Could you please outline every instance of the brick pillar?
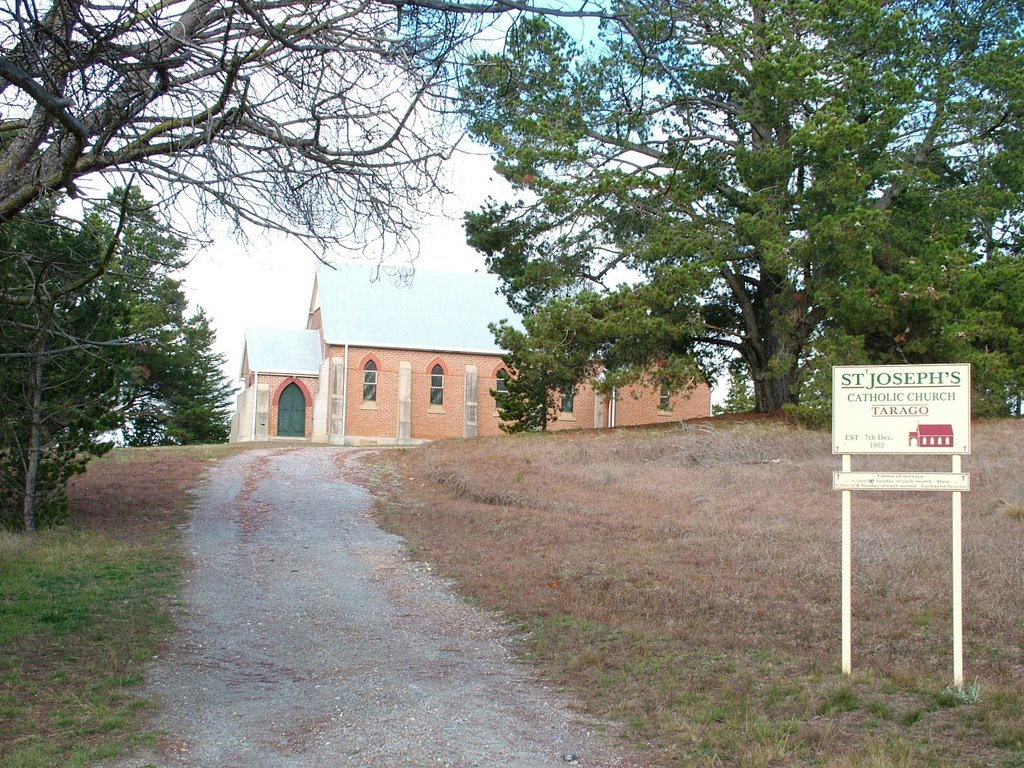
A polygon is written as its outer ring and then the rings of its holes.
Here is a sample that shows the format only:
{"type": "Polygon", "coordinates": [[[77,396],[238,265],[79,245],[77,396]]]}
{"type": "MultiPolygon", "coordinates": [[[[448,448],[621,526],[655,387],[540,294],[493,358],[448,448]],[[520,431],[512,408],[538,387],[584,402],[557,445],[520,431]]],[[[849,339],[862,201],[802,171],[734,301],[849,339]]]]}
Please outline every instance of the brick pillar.
{"type": "Polygon", "coordinates": [[[343,433],[344,419],[344,389],[346,370],[343,359],[331,358],[330,389],[329,428],[330,442],[334,444],[343,444],[345,437],[343,433]]]}
{"type": "Polygon", "coordinates": [[[477,420],[478,405],[477,401],[478,379],[478,372],[476,366],[467,365],[465,369],[465,396],[463,426],[463,437],[476,437],[478,433],[477,420]]]}
{"type": "Polygon", "coordinates": [[[398,411],[397,438],[399,442],[408,441],[411,437],[412,395],[412,376],[411,363],[406,361],[400,361],[398,376],[398,411]]]}

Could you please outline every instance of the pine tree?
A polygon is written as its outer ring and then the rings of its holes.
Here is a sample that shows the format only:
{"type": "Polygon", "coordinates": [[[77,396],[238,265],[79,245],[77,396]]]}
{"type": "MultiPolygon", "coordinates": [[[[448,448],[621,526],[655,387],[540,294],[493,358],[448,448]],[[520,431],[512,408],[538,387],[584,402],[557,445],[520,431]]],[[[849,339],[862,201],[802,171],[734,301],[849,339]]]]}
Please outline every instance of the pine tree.
{"type": "Polygon", "coordinates": [[[494,149],[496,170],[523,192],[518,202],[488,204],[466,218],[469,241],[483,253],[513,306],[532,308],[588,290],[607,297],[603,315],[626,314],[595,341],[594,356],[643,367],[663,358],[692,358],[712,379],[737,354],[750,372],[757,411],[773,412],[799,401],[808,361],[845,346],[825,337],[853,337],[870,360],[941,362],[962,345],[943,331],[962,316],[959,288],[977,262],[1019,254],[1024,205],[1024,77],[1024,11],[1018,0],[967,0],[957,3],[790,0],[778,2],[623,0],[586,46],[548,19],[525,16],[515,23],[501,52],[476,56],[465,89],[471,133],[494,149]],[[638,345],[632,330],[639,312],[648,331],[661,322],[664,334],[638,345]],[[623,292],[616,282],[624,273],[633,284],[623,292]]]}
{"type": "Polygon", "coordinates": [[[66,513],[65,485],[70,476],[83,470],[88,459],[111,448],[114,434],[130,420],[135,407],[147,401],[150,414],[159,414],[161,424],[157,434],[164,436],[172,424],[170,443],[225,438],[227,386],[217,368],[220,361],[210,350],[213,335],[203,314],[186,319],[186,299],[174,274],[182,265],[183,244],[168,235],[137,190],[113,192],[106,204],[88,211],[80,222],[61,217],[54,202],[43,202],[11,222],[0,225],[0,352],[0,523],[28,530],[62,521],[66,513]],[[175,395],[157,399],[147,395],[164,390],[175,395]]]}
{"type": "Polygon", "coordinates": [[[213,351],[215,335],[204,312],[200,310],[189,318],[179,317],[175,327],[164,332],[157,342],[140,350],[137,382],[133,398],[125,412],[124,441],[129,446],[178,445],[225,442],[229,436],[230,402],[234,389],[223,372],[224,356],[213,351]]]}

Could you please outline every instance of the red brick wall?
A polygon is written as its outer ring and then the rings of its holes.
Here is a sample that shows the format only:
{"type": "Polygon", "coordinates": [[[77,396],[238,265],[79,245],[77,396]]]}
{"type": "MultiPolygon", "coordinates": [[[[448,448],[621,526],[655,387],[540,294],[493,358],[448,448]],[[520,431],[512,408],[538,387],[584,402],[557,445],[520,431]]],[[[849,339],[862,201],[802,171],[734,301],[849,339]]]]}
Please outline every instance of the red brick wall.
{"type": "Polygon", "coordinates": [[[636,384],[618,389],[615,416],[615,426],[629,426],[662,423],[710,416],[710,388],[702,384],[687,392],[674,392],[670,394],[668,410],[661,409],[661,395],[660,386],[636,384]]]}
{"type": "Polygon", "coordinates": [[[264,375],[259,376],[259,385],[268,385],[270,394],[270,411],[268,419],[268,437],[276,437],[278,421],[278,402],[281,393],[288,384],[294,382],[298,384],[306,397],[305,435],[308,439],[312,433],[312,423],[313,401],[319,389],[319,382],[317,377],[298,377],[278,375],[264,375]]]}
{"type": "MultiPolygon", "coordinates": [[[[571,413],[559,411],[556,415],[556,419],[548,424],[548,429],[553,431],[569,429],[587,429],[595,427],[594,417],[596,393],[589,384],[581,384],[576,388],[573,400],[573,409],[571,413]]],[[[556,393],[556,405],[562,403],[561,393],[556,393]]]]}
{"type": "MultiPolygon", "coordinates": [[[[410,362],[412,375],[411,398],[411,438],[429,440],[463,436],[465,367],[473,364],[477,369],[477,431],[480,436],[501,434],[496,402],[489,392],[497,387],[497,374],[504,366],[499,356],[428,352],[360,347],[350,347],[347,388],[347,409],[345,432],[348,437],[396,437],[398,428],[398,386],[400,361],[410,362]],[[439,363],[444,371],[444,402],[440,408],[430,406],[431,369],[439,363]],[[363,402],[364,365],[372,359],[377,366],[375,403],[363,402]]],[[[710,389],[701,384],[689,395],[674,393],[670,399],[670,410],[664,412],[660,406],[660,388],[635,385],[619,389],[616,407],[616,425],[623,426],[657,423],[708,416],[710,412],[710,389]]],[[[548,426],[553,430],[594,428],[595,392],[589,385],[581,385],[575,392],[573,414],[562,414],[548,426]]],[[[344,360],[344,348],[335,346],[327,350],[335,363],[344,360]]],[[[603,407],[603,426],[608,424],[607,397],[603,407]]]]}
{"type": "MultiPolygon", "coordinates": [[[[499,356],[427,352],[357,347],[350,347],[347,382],[348,404],[345,432],[350,436],[368,436],[393,437],[397,436],[399,362],[410,362],[412,375],[411,396],[411,438],[416,439],[438,439],[448,437],[462,437],[465,399],[465,367],[473,364],[477,369],[478,435],[500,434],[495,401],[489,391],[496,387],[496,372],[503,367],[499,356]],[[377,366],[377,397],[375,403],[363,403],[364,364],[371,358],[377,366]],[[443,405],[439,408],[430,406],[431,369],[439,363],[444,371],[443,405]]],[[[344,359],[344,347],[329,347],[329,353],[336,363],[344,359]]]]}
{"type": "MultiPolygon", "coordinates": [[[[661,395],[660,386],[637,384],[616,389],[615,426],[630,426],[678,421],[709,416],[711,391],[706,385],[699,385],[690,393],[671,393],[668,410],[661,409],[661,395]]],[[[576,388],[572,414],[559,412],[555,421],[548,424],[551,430],[595,428],[595,400],[597,395],[591,386],[584,384],[576,388]]],[[[601,408],[602,417],[599,421],[601,426],[608,427],[610,418],[610,396],[605,396],[601,408]]],[[[562,401],[559,394],[557,402],[562,401]]]]}
{"type": "MultiPolygon", "coordinates": [[[[353,346],[349,351],[349,366],[347,386],[347,400],[346,431],[347,435],[391,437],[396,436],[397,422],[398,367],[399,354],[388,350],[372,350],[353,346]],[[377,366],[377,389],[375,403],[364,403],[362,399],[364,365],[371,358],[377,366]]],[[[334,362],[342,362],[344,358],[344,348],[328,347],[328,354],[332,356],[334,362]]]]}

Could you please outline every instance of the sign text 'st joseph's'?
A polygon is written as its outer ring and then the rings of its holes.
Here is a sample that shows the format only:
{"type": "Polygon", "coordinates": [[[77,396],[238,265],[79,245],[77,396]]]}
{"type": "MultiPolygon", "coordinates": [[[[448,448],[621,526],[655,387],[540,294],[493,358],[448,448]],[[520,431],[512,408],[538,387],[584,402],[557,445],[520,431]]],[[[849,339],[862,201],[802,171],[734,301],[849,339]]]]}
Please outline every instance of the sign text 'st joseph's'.
{"type": "Polygon", "coordinates": [[[833,369],[833,453],[848,454],[886,453],[899,454],[927,453],[970,454],[970,373],[968,365],[921,365],[917,366],[838,366],[833,369]]]}

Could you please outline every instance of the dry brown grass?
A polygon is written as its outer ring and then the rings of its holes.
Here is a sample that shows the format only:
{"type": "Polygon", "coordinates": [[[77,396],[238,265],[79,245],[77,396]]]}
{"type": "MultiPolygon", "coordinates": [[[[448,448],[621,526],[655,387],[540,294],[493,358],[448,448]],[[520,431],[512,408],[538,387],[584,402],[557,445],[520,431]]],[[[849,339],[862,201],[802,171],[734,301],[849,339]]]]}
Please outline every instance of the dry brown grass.
{"type": "Polygon", "coordinates": [[[187,519],[188,495],[211,462],[249,448],[244,444],[187,446],[115,449],[89,464],[85,473],[72,478],[69,484],[69,526],[129,538],[151,537],[187,519]]]}
{"type": "MultiPolygon", "coordinates": [[[[831,490],[831,472],[839,467],[827,435],[772,422],[703,422],[672,429],[534,435],[445,442],[387,455],[391,481],[379,509],[385,523],[405,535],[419,556],[436,561],[473,599],[513,616],[529,631],[528,650],[551,676],[583,695],[592,711],[622,720],[635,741],[651,744],[654,762],[666,765],[840,765],[845,766],[1024,765],[1024,701],[1021,641],[1024,619],[1024,476],[1016,445],[1024,435],[1021,421],[992,421],[974,425],[974,453],[963,460],[974,489],[964,497],[965,673],[981,687],[982,703],[961,706],[943,689],[951,682],[950,529],[949,493],[854,493],[854,677],[839,675],[840,494],[831,490]]],[[[854,457],[854,468],[949,470],[949,457],[854,457]]]]}
{"type": "Polygon", "coordinates": [[[70,524],[63,529],[41,531],[33,536],[0,533],[0,766],[7,768],[41,768],[88,765],[156,737],[146,733],[143,718],[145,703],[139,695],[144,669],[172,631],[171,610],[183,561],[176,529],[188,518],[189,494],[210,461],[237,449],[229,446],[116,450],[95,461],[69,485],[70,524]]]}

